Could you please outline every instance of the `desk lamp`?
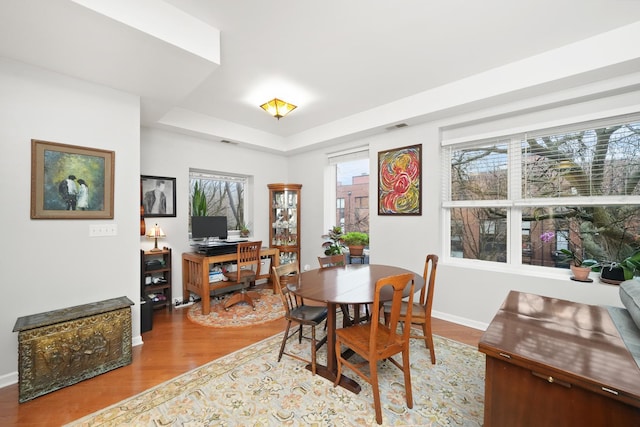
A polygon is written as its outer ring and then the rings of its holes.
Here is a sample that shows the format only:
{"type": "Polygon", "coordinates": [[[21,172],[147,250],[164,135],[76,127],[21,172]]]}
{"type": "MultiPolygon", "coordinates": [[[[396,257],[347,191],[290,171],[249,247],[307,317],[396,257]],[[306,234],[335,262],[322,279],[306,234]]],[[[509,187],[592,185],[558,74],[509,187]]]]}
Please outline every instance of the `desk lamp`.
{"type": "Polygon", "coordinates": [[[146,237],[155,239],[155,245],[153,249],[151,249],[151,252],[158,252],[163,250],[159,248],[158,247],[158,238],[165,238],[166,236],[164,232],[162,230],[158,225],[159,224],[156,224],[152,227],[151,227],[147,230],[146,237]]]}

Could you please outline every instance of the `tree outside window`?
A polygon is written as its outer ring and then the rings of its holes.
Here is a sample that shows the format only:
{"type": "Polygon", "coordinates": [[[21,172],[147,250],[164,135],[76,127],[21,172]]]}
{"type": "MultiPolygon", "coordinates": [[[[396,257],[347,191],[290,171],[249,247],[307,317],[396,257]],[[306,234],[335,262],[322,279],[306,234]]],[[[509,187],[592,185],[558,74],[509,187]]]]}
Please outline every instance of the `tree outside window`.
{"type": "Polygon", "coordinates": [[[194,215],[215,216],[227,216],[228,229],[238,230],[243,226],[247,226],[247,219],[245,216],[245,193],[248,181],[246,177],[233,176],[201,171],[190,171],[190,204],[189,208],[190,216],[194,215]],[[204,201],[201,203],[205,206],[201,209],[194,205],[194,194],[200,193],[204,201]]]}
{"type": "Polygon", "coordinates": [[[635,120],[623,119],[598,126],[573,127],[548,133],[540,132],[493,141],[448,147],[450,170],[449,190],[450,198],[444,201],[445,208],[449,209],[451,256],[488,261],[566,268],[570,264],[561,250],[566,249],[577,253],[584,259],[592,259],[601,263],[618,262],[640,248],[640,122],[636,116],[635,120]],[[513,221],[520,224],[521,234],[509,238],[508,232],[513,221]]]}

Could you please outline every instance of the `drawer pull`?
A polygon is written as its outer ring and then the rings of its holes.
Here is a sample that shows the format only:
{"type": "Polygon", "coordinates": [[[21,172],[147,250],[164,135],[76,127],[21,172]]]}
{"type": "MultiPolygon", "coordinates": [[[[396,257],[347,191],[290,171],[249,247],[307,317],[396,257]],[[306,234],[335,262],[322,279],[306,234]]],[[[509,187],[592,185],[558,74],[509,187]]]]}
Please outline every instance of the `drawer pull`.
{"type": "Polygon", "coordinates": [[[602,387],[602,390],[609,393],[613,394],[617,396],[619,393],[617,391],[610,389],[606,387],[602,387]]]}
{"type": "Polygon", "coordinates": [[[571,384],[553,377],[554,376],[538,373],[533,371],[530,373],[535,376],[546,381],[547,382],[551,384],[557,384],[567,388],[571,388],[571,384]]]}
{"type": "Polygon", "coordinates": [[[510,359],[511,359],[511,356],[508,354],[500,352],[499,355],[505,358],[510,359]]]}

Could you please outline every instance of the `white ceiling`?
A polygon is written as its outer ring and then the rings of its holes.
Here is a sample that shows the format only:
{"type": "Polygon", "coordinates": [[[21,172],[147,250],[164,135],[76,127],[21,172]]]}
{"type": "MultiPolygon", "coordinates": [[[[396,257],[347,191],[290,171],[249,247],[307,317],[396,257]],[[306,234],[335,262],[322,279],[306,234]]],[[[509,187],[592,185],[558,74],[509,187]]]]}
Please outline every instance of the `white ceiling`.
{"type": "MultiPolygon", "coordinates": [[[[501,88],[477,88],[484,92],[474,98],[444,101],[437,96],[452,94],[444,89],[463,91],[468,77],[486,74],[537,55],[542,61],[549,52],[640,21],[640,0],[481,0],[336,0],[312,1],[290,0],[169,0],[135,0],[144,13],[137,20],[160,23],[159,7],[178,18],[182,10],[220,34],[220,64],[192,53],[181,47],[130,23],[125,24],[92,10],[106,3],[129,12],[128,0],[0,0],[0,55],[141,96],[143,126],[158,126],[217,140],[224,139],[273,151],[291,152],[379,131],[398,122],[414,122],[433,114],[512,91],[535,88],[543,92],[544,86],[591,70],[587,64],[580,70],[553,70],[548,62],[543,69],[521,68],[518,85],[501,88]],[[275,96],[299,106],[290,115],[278,121],[257,107],[275,96]]],[[[628,67],[609,67],[612,75],[639,71],[637,49],[603,65],[626,62],[628,67]]],[[[179,37],[198,27],[178,20],[162,27],[179,37]]],[[[593,70],[599,69],[598,59],[604,52],[588,52],[594,64],[593,70]]]]}

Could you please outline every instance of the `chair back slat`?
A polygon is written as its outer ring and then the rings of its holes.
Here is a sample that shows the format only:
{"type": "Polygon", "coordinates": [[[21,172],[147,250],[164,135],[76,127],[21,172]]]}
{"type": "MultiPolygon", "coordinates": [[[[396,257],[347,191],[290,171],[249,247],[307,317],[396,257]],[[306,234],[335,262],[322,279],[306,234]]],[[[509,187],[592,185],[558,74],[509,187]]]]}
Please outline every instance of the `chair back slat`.
{"type": "Polygon", "coordinates": [[[252,275],[258,276],[260,273],[261,258],[260,260],[260,250],[262,245],[262,241],[253,241],[249,242],[241,242],[237,244],[236,259],[236,273],[226,274],[229,278],[237,282],[242,281],[241,277],[242,273],[246,275],[246,267],[250,267],[253,271],[252,275]],[[245,273],[241,272],[245,269],[245,273]]]}
{"type": "Polygon", "coordinates": [[[299,306],[299,302],[295,294],[288,289],[287,284],[292,283],[292,279],[296,281],[299,276],[299,269],[297,263],[293,262],[293,263],[284,264],[272,267],[272,281],[275,291],[279,294],[286,312],[286,317],[288,318],[293,310],[299,306]]]}
{"type": "Polygon", "coordinates": [[[433,300],[437,267],[438,263],[438,256],[434,254],[428,254],[426,258],[423,275],[425,285],[422,289],[420,295],[420,305],[425,308],[425,316],[430,317],[431,315],[433,300]]]}
{"type": "MultiPolygon", "coordinates": [[[[413,274],[407,273],[379,279],[376,283],[373,308],[371,315],[371,320],[370,341],[372,344],[370,348],[372,352],[381,347],[384,348],[404,342],[408,344],[409,336],[409,328],[403,328],[402,334],[398,334],[398,326],[403,297],[407,296],[409,305],[413,304],[413,295],[415,286],[413,274]],[[380,322],[380,307],[382,306],[381,295],[384,292],[392,292],[390,320],[388,326],[380,322]],[[379,328],[383,328],[387,329],[387,341],[381,346],[377,345],[375,341],[382,335],[378,333],[379,328]]],[[[410,324],[410,313],[408,313],[409,320],[407,324],[410,324]]]]}

